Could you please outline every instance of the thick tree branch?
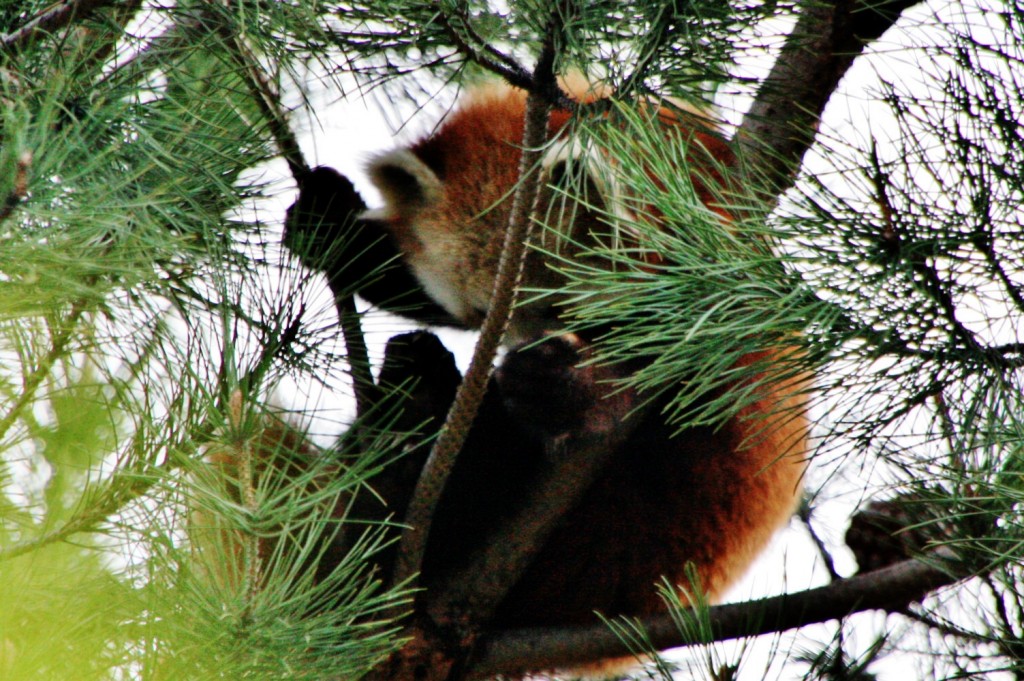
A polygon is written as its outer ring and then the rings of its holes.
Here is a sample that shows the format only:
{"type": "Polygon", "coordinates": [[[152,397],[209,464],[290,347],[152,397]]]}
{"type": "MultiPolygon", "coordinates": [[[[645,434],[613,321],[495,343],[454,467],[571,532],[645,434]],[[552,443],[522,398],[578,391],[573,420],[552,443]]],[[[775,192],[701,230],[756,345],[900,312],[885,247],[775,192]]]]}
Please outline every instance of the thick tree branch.
{"type": "MultiPolygon", "coordinates": [[[[774,633],[844,617],[853,613],[876,609],[894,611],[962,578],[931,563],[915,560],[907,560],[877,571],[834,582],[824,587],[742,603],[716,606],[709,609],[710,626],[716,641],[774,633]]],[[[518,673],[577,665],[626,654],[622,642],[611,628],[600,623],[587,627],[556,629],[529,629],[494,633],[481,637],[467,673],[467,678],[479,678],[501,674],[513,675],[518,673]]],[[[641,620],[653,646],[659,650],[705,642],[691,638],[681,632],[668,613],[641,620]]]]}
{"type": "Polygon", "coordinates": [[[805,153],[814,139],[820,115],[842,77],[867,45],[891,27],[906,8],[918,4],[921,0],[805,0],[796,25],[736,135],[742,154],[745,186],[761,188],[764,203],[773,205],[781,193],[791,185],[805,153]]]}

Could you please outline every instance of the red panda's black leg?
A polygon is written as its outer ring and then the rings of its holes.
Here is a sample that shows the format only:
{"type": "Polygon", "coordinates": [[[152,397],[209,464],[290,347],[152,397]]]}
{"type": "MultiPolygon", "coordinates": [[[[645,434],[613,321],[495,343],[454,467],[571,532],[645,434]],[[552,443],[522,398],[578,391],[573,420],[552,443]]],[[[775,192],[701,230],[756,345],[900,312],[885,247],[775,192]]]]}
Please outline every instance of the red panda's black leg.
{"type": "MultiPolygon", "coordinates": [[[[340,564],[367,526],[402,518],[428,455],[433,436],[443,423],[461,379],[453,356],[433,333],[418,331],[398,335],[388,340],[379,376],[374,406],[337,443],[338,456],[354,465],[366,463],[359,458],[376,456],[383,449],[402,452],[369,480],[370,489],[358,489],[352,499],[344,499],[338,513],[346,513],[349,522],[322,559],[318,575],[322,577],[340,564]]],[[[375,562],[382,579],[391,574],[395,548],[393,544],[376,555],[375,562]]]]}
{"type": "Polygon", "coordinates": [[[461,325],[426,294],[403,260],[393,240],[381,224],[361,217],[366,209],[365,203],[350,181],[332,168],[320,166],[299,180],[299,196],[287,211],[283,242],[308,268],[323,271],[336,298],[340,299],[356,293],[374,305],[424,323],[457,326],[461,325]]]}
{"type": "Polygon", "coordinates": [[[439,622],[450,620],[483,626],[498,613],[560,610],[559,596],[548,598],[546,607],[521,592],[514,598],[528,602],[509,604],[506,598],[538,559],[547,554],[551,535],[571,517],[644,418],[645,410],[636,410],[636,393],[612,382],[619,368],[586,364],[592,349],[575,335],[567,334],[511,350],[498,370],[450,478],[432,529],[425,575],[427,611],[439,622]]]}
{"type": "MultiPolygon", "coordinates": [[[[520,564],[505,580],[512,592],[503,598],[498,590],[489,609],[499,624],[581,621],[596,608],[615,610],[615,589],[610,588],[604,600],[593,597],[591,585],[569,590],[551,565],[550,533],[576,515],[592,484],[606,476],[600,472],[623,451],[644,451],[665,446],[660,439],[635,448],[627,445],[652,426],[644,411],[634,413],[635,395],[629,390],[615,392],[606,381],[618,369],[579,365],[589,357],[590,347],[570,334],[511,351],[493,379],[434,516],[421,578],[425,591],[418,596],[416,609],[424,613],[436,612],[445,603],[463,603],[461,588],[490,588],[489,581],[480,587],[477,576],[496,572],[476,569],[497,551],[507,569],[511,546],[520,564]],[[532,568],[538,559],[545,567],[532,568]]],[[[373,490],[360,490],[347,508],[348,528],[330,548],[319,567],[321,576],[342,561],[366,524],[403,517],[436,429],[441,425],[460,378],[450,354],[432,333],[420,332],[395,337],[389,342],[379,384],[383,395],[377,407],[344,438],[338,448],[350,457],[370,448],[374,430],[409,434],[405,453],[369,480],[373,490]]],[[[391,573],[394,546],[381,551],[375,562],[383,579],[391,573]]],[[[563,563],[559,553],[558,564],[572,574],[576,567],[563,563]]]]}

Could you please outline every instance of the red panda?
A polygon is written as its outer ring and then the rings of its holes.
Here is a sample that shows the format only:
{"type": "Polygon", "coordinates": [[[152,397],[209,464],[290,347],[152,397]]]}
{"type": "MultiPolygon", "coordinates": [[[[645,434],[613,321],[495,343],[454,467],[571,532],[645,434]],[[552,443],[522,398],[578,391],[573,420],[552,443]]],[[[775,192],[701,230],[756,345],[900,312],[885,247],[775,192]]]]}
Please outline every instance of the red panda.
{"type": "MultiPolygon", "coordinates": [[[[564,520],[488,623],[493,627],[554,626],[594,622],[596,610],[608,616],[650,614],[665,608],[656,589],[662,578],[687,586],[686,566],[690,563],[712,603],[740,578],[777,529],[788,521],[797,503],[804,466],[807,425],[798,389],[777,385],[720,427],[695,427],[676,433],[656,407],[646,412],[577,507],[564,520]],[[767,427],[763,415],[782,414],[767,427]]],[[[368,212],[349,182],[329,169],[317,169],[301,184],[299,201],[292,207],[285,239],[304,261],[327,271],[334,287],[353,272],[392,261],[380,279],[394,278],[395,288],[376,280],[362,291],[369,300],[416,318],[475,327],[486,313],[518,171],[526,94],[511,87],[489,87],[468,96],[432,134],[408,146],[374,158],[368,174],[383,196],[384,206],[368,212]],[[350,239],[350,252],[379,259],[352,270],[343,258],[316,261],[296,243],[310,234],[320,239],[350,239]],[[404,306],[416,299],[426,302],[423,313],[404,306]],[[300,219],[303,213],[316,214],[314,221],[300,219]],[[418,291],[400,289],[414,281],[418,291]]],[[[561,436],[599,395],[579,396],[577,366],[586,347],[555,336],[542,344],[511,348],[491,385],[435,515],[421,581],[427,593],[460,565],[529,486],[544,455],[544,440],[561,436]]],[[[420,383],[404,398],[405,420],[436,428],[459,380],[450,356],[432,335],[421,333],[396,338],[385,363],[398,379],[418,378],[420,383]]],[[[607,231],[607,215],[614,210],[607,182],[586,178],[587,200],[553,216],[558,231],[580,241],[607,231]]],[[[377,495],[355,505],[353,513],[380,517],[385,511],[401,517],[421,455],[405,459],[403,472],[383,473],[377,495]]],[[[511,323],[511,344],[533,341],[560,327],[556,304],[537,303],[518,308],[511,323]]],[[[538,249],[527,256],[523,286],[558,287],[559,277],[538,249]]],[[[728,144],[706,129],[691,133],[711,160],[729,164],[728,144]]],[[[544,157],[549,182],[566,154],[574,153],[567,138],[544,157]]],[[[552,136],[562,135],[570,114],[555,110],[549,123],[552,136]]],[[[779,347],[748,356],[740,363],[752,363],[789,350],[779,347]]],[[[712,187],[696,186],[698,197],[711,204],[712,187]]],[[[557,197],[551,190],[542,197],[541,213],[557,197]]]]}

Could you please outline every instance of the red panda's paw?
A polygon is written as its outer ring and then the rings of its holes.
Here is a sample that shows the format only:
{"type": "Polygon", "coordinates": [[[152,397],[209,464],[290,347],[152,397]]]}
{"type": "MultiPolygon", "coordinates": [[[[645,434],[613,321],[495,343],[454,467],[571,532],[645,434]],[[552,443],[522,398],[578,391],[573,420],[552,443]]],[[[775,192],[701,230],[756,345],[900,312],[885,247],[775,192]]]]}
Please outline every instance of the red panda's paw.
{"type": "Polygon", "coordinates": [[[453,355],[434,334],[423,331],[415,331],[391,337],[386,344],[384,360],[379,373],[378,386],[385,397],[379,408],[378,416],[386,420],[400,414],[398,425],[414,429],[421,426],[421,422],[429,419],[442,423],[462,380],[453,355]]]}
{"type": "Polygon", "coordinates": [[[366,205],[350,180],[332,168],[321,166],[310,171],[299,179],[299,191],[296,201],[287,209],[283,237],[283,242],[302,263],[312,269],[330,271],[339,253],[339,245],[356,230],[354,219],[366,210],[366,205]]]}
{"type": "Polygon", "coordinates": [[[580,366],[588,353],[587,345],[574,334],[550,335],[539,342],[527,343],[510,351],[495,375],[506,409],[523,427],[541,436],[552,437],[581,427],[597,395],[593,373],[589,367],[580,366]]]}
{"type": "Polygon", "coordinates": [[[461,380],[453,354],[446,348],[435,334],[425,331],[413,331],[394,336],[387,341],[384,359],[378,380],[381,385],[395,387],[411,383],[411,379],[426,381],[433,385],[443,385],[447,391],[453,393],[461,380]]]}

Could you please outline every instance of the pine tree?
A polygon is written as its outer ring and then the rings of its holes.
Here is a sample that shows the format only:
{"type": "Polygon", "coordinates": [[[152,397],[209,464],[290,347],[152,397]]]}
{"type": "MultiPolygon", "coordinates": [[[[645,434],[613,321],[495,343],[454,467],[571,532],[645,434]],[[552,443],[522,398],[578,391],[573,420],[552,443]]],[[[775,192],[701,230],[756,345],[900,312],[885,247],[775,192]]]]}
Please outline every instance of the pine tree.
{"type": "MultiPolygon", "coordinates": [[[[656,650],[693,645],[675,664],[710,678],[882,678],[895,665],[913,665],[920,676],[1024,675],[1021,554],[1024,266],[1021,244],[1024,7],[1009,0],[964,3],[872,2],[521,2],[505,6],[468,2],[128,2],[24,0],[0,6],[0,611],[0,678],[468,678],[563,666],[633,650],[653,654],[653,673],[672,673],[656,650]],[[529,91],[532,116],[555,106],[573,110],[573,133],[606,149],[625,194],[659,215],[654,259],[610,247],[562,264],[573,328],[613,328],[598,346],[600,361],[638,363],[627,389],[672,397],[668,419],[678,427],[721,422],[757,393],[734,363],[767,342],[800,345],[787,364],[767,367],[773,381],[812,375],[816,446],[801,520],[830,576],[826,585],[788,584],[789,595],[721,606],[677,601],[665,617],[554,631],[487,631],[472,609],[457,623],[407,618],[421,548],[415,532],[345,519],[357,491],[411,447],[416,428],[392,407],[411,386],[374,375],[353,292],[382,273],[360,269],[357,249],[319,224],[313,246],[296,241],[295,221],[326,207],[294,205],[288,249],[281,245],[287,205],[315,179],[298,121],[336,99],[381,98],[399,118],[444,91],[496,77],[529,91]],[[730,230],[697,206],[685,161],[653,131],[645,103],[667,95],[732,123],[739,160],[719,201],[732,217],[730,230]],[[578,105],[559,88],[557,77],[577,70],[615,94],[599,105],[578,105]],[[334,421],[290,396],[322,389],[346,394],[352,413],[334,421]],[[828,515],[860,505],[846,538],[861,567],[855,576],[839,538],[817,536],[828,515]],[[373,565],[391,551],[406,565],[396,588],[384,586],[373,565]],[[461,644],[439,647],[426,630],[441,629],[461,644]],[[341,545],[329,574],[316,569],[328,550],[341,545]],[[764,55],[771,68],[746,71],[750,54],[764,55]]],[[[457,457],[465,429],[455,425],[434,444],[441,465],[424,471],[425,489],[443,487],[446,458],[457,457]]],[[[485,331],[464,385],[485,384],[500,334],[485,331]]],[[[473,604],[495,599],[476,581],[457,593],[473,604]]],[[[430,520],[431,493],[418,494],[411,521],[430,520]]],[[[480,398],[469,389],[456,406],[471,417],[480,398]]],[[[508,229],[525,231],[533,220],[525,209],[508,229]]],[[[514,198],[529,207],[531,183],[523,181],[514,198]]]]}

